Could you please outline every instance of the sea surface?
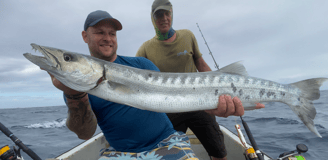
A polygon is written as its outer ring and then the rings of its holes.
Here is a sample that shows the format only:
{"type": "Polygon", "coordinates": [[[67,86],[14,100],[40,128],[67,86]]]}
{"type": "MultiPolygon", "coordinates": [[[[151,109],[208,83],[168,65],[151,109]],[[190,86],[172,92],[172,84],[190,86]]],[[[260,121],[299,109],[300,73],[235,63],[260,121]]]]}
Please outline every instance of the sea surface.
{"type": "MultiPolygon", "coordinates": [[[[305,126],[286,104],[278,103],[268,103],[264,109],[253,111],[246,111],[243,118],[248,124],[259,148],[273,158],[277,158],[281,153],[294,150],[296,149],[296,145],[301,143],[307,145],[309,149],[308,152],[303,154],[307,160],[325,160],[328,156],[328,90],[321,91],[321,96],[319,100],[314,101],[314,105],[317,111],[315,121],[315,125],[322,137],[321,139],[308,130],[305,126]]],[[[54,106],[52,107],[15,108],[13,109],[0,109],[0,122],[5,126],[26,145],[43,159],[56,157],[64,152],[81,143],[83,140],[78,139],[76,135],[67,128],[65,124],[67,113],[67,106],[54,106]]],[[[217,118],[218,122],[232,131],[236,133],[234,126],[237,123],[242,125],[239,117],[229,117],[227,118],[217,118]]],[[[0,132],[0,147],[6,145],[13,146],[14,144],[7,136],[0,132]]],[[[24,160],[32,159],[23,153],[24,160]]],[[[101,131],[97,128],[97,133],[101,131]]]]}

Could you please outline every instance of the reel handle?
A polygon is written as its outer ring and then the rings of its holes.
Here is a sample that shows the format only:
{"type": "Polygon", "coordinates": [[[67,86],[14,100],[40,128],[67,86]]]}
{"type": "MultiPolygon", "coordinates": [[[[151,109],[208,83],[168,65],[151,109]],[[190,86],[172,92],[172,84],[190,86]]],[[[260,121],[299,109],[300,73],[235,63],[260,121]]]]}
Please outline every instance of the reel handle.
{"type": "Polygon", "coordinates": [[[21,149],[27,154],[34,160],[41,160],[41,158],[35,153],[26,146],[24,145],[22,141],[17,138],[13,133],[0,122],[0,130],[8,137],[21,149]]]}

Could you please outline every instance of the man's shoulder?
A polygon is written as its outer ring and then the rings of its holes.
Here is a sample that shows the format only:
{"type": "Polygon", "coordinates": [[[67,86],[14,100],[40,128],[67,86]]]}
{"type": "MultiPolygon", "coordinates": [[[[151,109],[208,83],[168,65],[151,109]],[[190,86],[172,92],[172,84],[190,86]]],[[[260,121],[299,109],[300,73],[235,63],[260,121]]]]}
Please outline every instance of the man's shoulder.
{"type": "Polygon", "coordinates": [[[147,63],[147,60],[149,60],[143,57],[137,57],[123,56],[119,55],[121,56],[117,56],[120,58],[125,62],[131,64],[138,64],[143,62],[147,63]]]}
{"type": "Polygon", "coordinates": [[[119,56],[122,58],[126,60],[131,61],[137,62],[150,61],[146,58],[142,57],[137,57],[123,56],[119,56]]]}
{"type": "Polygon", "coordinates": [[[177,37],[179,37],[179,39],[185,39],[183,40],[188,39],[194,39],[195,37],[193,33],[193,32],[188,29],[180,29],[182,30],[177,30],[176,33],[177,33],[177,37]]]}
{"type": "Polygon", "coordinates": [[[154,37],[146,41],[141,45],[146,47],[150,45],[150,46],[157,42],[156,40],[158,40],[154,37]]]}
{"type": "Polygon", "coordinates": [[[193,35],[193,32],[188,29],[183,29],[175,31],[178,33],[176,34],[184,34],[189,35],[193,35]]]}
{"type": "Polygon", "coordinates": [[[146,58],[142,57],[133,57],[123,56],[119,56],[126,64],[127,65],[137,68],[144,69],[154,70],[158,70],[158,69],[151,61],[146,58]]]}

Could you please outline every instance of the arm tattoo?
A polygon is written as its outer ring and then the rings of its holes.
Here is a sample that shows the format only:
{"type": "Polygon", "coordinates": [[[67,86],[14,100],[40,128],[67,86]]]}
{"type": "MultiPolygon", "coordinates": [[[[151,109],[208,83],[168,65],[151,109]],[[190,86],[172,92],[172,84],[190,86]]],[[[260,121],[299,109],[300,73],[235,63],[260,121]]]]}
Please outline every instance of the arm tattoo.
{"type": "Polygon", "coordinates": [[[86,96],[80,100],[75,100],[67,99],[68,113],[66,124],[69,129],[77,134],[80,139],[88,139],[92,137],[96,130],[97,126],[97,122],[96,117],[93,112],[87,96],[86,96]]]}

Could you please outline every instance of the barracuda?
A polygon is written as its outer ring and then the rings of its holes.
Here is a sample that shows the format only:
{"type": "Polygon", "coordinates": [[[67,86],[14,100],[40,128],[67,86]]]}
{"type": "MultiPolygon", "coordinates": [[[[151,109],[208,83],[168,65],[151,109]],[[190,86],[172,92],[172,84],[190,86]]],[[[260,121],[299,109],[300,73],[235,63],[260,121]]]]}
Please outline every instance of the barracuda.
{"type": "Polygon", "coordinates": [[[245,110],[253,110],[256,102],[281,102],[287,104],[309,129],[318,136],[321,137],[314,125],[313,121],[316,114],[316,110],[311,101],[319,99],[320,95],[319,89],[323,82],[328,80],[327,78],[317,78],[305,80],[290,84],[280,84],[275,82],[248,76],[244,66],[239,62],[231,64],[217,71],[196,73],[165,73],[139,69],[109,62],[86,55],[71,52],[59,49],[31,44],[32,48],[42,53],[45,57],[36,56],[26,52],[24,56],[33,63],[46,70],[57,78],[61,82],[65,85],[75,90],[88,93],[104,99],[138,108],[144,110],[169,113],[213,109],[217,107],[218,101],[218,97],[223,94],[228,94],[233,97],[237,96],[242,102],[245,110]]]}

